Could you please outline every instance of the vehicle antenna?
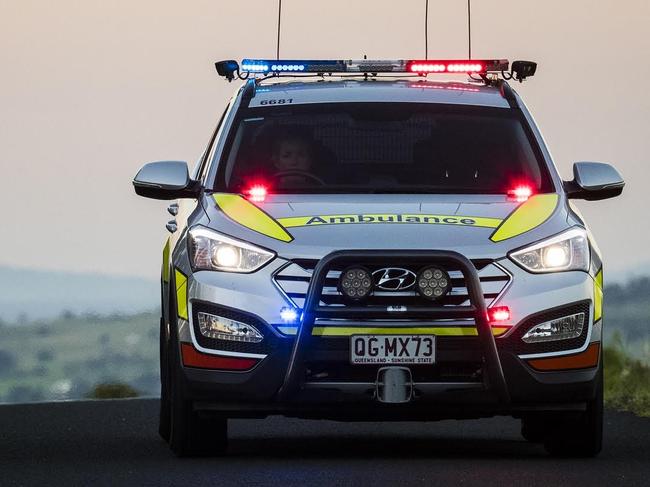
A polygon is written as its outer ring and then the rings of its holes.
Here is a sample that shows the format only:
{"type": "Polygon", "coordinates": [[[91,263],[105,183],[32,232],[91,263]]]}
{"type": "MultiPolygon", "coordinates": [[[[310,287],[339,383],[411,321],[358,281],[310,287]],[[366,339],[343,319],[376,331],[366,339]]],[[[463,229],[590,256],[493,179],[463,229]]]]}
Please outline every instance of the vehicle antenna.
{"type": "Polygon", "coordinates": [[[282,0],[278,0],[278,13],[277,34],[276,55],[276,59],[280,60],[280,38],[281,20],[281,16],[282,0]]]}
{"type": "Polygon", "coordinates": [[[471,0],[467,0],[467,5],[468,27],[468,59],[472,59],[472,53],[471,32],[471,0]]]}
{"type": "Polygon", "coordinates": [[[428,59],[428,7],[429,1],[425,0],[425,20],[424,25],[425,55],[424,59],[428,59]]]}

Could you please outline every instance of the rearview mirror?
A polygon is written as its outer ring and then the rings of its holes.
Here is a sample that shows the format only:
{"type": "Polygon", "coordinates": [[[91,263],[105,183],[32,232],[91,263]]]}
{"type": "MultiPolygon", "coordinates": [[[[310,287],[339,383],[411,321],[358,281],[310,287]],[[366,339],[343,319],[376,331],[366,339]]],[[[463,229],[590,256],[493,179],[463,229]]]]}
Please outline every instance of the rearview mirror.
{"type": "Polygon", "coordinates": [[[615,197],[622,193],[625,183],[622,177],[614,167],[608,164],[595,162],[576,162],[573,167],[574,181],[569,181],[564,183],[567,196],[572,199],[599,200],[615,197]]]}
{"type": "Polygon", "coordinates": [[[160,161],[146,164],[140,170],[134,178],[133,183],[136,194],[149,198],[166,200],[196,196],[196,182],[190,179],[187,164],[181,161],[160,161]]]}

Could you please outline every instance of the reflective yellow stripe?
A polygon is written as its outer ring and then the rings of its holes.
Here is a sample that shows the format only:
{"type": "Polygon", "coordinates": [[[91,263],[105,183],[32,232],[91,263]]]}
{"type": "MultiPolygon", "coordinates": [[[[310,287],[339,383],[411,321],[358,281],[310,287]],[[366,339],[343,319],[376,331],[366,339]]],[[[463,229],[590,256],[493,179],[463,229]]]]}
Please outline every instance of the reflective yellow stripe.
{"type": "MultiPolygon", "coordinates": [[[[478,336],[477,328],[471,326],[459,327],[319,327],[317,326],[313,328],[312,336],[348,336],[360,334],[365,335],[408,334],[431,334],[439,336],[478,336]]],[[[279,326],[277,330],[286,335],[296,335],[298,327],[279,326]]],[[[492,327],[493,335],[499,336],[505,333],[510,327],[492,327]]]]}
{"type": "Polygon", "coordinates": [[[344,214],[340,215],[321,215],[303,216],[280,218],[276,221],[286,228],[310,226],[352,224],[432,224],[464,226],[494,228],[498,227],[502,220],[494,218],[452,215],[412,214],[344,214]]]}
{"type": "Polygon", "coordinates": [[[286,242],[290,242],[293,238],[278,222],[259,208],[244,198],[239,195],[222,193],[220,194],[214,194],[213,197],[219,208],[230,218],[236,222],[250,229],[267,236],[286,242]]]}
{"type": "Polygon", "coordinates": [[[168,238],[163,249],[162,272],[164,282],[169,282],[169,265],[170,243],[170,238],[168,238]]]}
{"type": "Polygon", "coordinates": [[[603,302],[603,272],[601,268],[596,275],[594,281],[594,322],[596,322],[602,318],[603,302]]]}
{"type": "Polygon", "coordinates": [[[188,320],[187,303],[187,279],[185,275],[177,269],[175,269],[176,300],[177,312],[178,317],[184,319],[188,320]]]}
{"type": "Polygon", "coordinates": [[[490,238],[495,242],[502,241],[517,236],[530,230],[545,222],[553,213],[557,205],[559,198],[557,194],[540,194],[532,197],[515,209],[503,222],[495,231],[490,238]]]}

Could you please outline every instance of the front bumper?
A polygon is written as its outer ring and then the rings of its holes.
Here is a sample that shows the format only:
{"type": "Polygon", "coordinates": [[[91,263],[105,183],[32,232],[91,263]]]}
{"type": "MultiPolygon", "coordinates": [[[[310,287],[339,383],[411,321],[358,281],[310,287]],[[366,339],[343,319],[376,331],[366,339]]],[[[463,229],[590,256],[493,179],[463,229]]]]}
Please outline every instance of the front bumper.
{"type": "MultiPolygon", "coordinates": [[[[466,337],[449,350],[441,350],[440,359],[455,363],[474,363],[481,372],[472,380],[441,377],[440,370],[434,378],[414,373],[414,400],[405,405],[379,404],[374,398],[376,387],[373,366],[348,366],[367,369],[360,377],[343,376],[325,381],[304,379],[305,363],[332,362],[344,363],[347,359],[344,338],[319,338],[327,350],[314,349],[310,332],[314,322],[310,320],[299,329],[304,331],[296,337],[284,335],[278,331],[280,309],[287,304],[283,294],[268,284],[274,271],[285,263],[280,262],[253,275],[229,275],[201,272],[190,276],[188,297],[191,321],[193,305],[222,304],[248,313],[258,319],[266,337],[274,343],[273,349],[258,353],[213,349],[200,345],[191,322],[182,322],[179,331],[181,342],[189,343],[202,353],[231,356],[256,357],[259,361],[252,370],[244,372],[221,371],[184,367],[185,387],[199,409],[220,410],[231,416],[260,416],[275,414],[342,419],[421,419],[477,417],[498,414],[520,414],[532,410],[582,409],[595,393],[597,367],[567,371],[537,371],[529,365],[529,359],[566,355],[582,351],[590,344],[600,341],[600,322],[593,326],[593,306],[589,306],[588,334],[583,345],[576,349],[527,353],[505,346],[509,338],[529,316],[570,303],[593,300],[593,280],[587,273],[575,272],[531,276],[506,260],[500,263],[513,275],[513,283],[498,301],[510,307],[514,326],[509,332],[496,339],[494,354],[490,353],[489,340],[493,336],[466,337]],[[256,290],[265,293],[257,296],[256,290]]],[[[473,304],[481,309],[480,297],[474,296],[473,304]]]]}

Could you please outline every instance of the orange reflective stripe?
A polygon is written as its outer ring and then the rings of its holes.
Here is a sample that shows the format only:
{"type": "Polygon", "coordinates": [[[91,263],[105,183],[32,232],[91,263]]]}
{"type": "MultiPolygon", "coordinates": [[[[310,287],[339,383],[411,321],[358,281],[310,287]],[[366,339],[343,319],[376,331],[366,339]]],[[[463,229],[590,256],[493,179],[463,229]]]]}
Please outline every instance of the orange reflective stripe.
{"type": "Polygon", "coordinates": [[[182,343],[181,348],[183,363],[184,366],[189,367],[209,369],[232,370],[248,370],[257,364],[258,360],[256,359],[220,356],[202,353],[194,349],[192,345],[186,343],[182,343]]]}
{"type": "Polygon", "coordinates": [[[528,360],[527,362],[530,366],[539,371],[562,370],[568,370],[590,368],[596,367],[598,365],[600,346],[600,342],[595,342],[590,344],[588,348],[584,351],[576,354],[564,356],[528,360]]]}

